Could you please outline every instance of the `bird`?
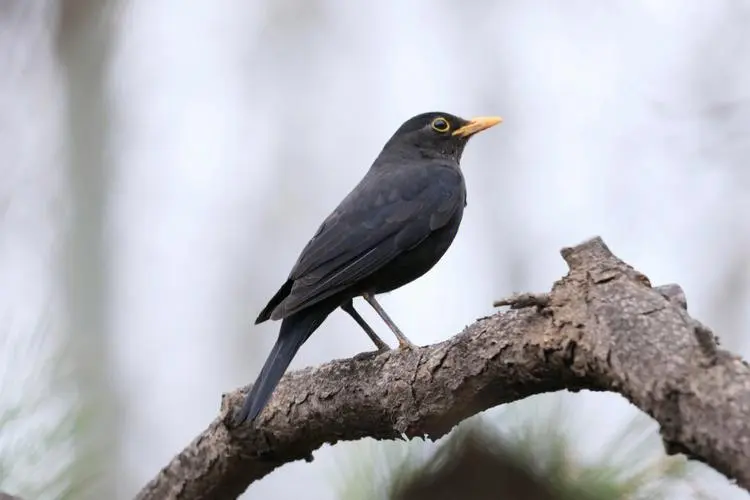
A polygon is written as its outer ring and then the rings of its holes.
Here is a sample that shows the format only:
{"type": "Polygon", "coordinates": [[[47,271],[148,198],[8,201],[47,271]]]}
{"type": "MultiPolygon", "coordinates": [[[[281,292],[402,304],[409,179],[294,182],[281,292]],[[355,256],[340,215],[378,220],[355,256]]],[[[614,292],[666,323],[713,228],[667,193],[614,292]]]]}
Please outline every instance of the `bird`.
{"type": "Polygon", "coordinates": [[[362,297],[372,307],[397,338],[400,350],[416,347],[403,333],[380,305],[374,296],[392,291],[421,277],[441,259],[456,237],[466,204],[466,187],[460,164],[465,146],[474,135],[503,121],[501,117],[483,116],[467,120],[449,113],[433,111],[416,115],[404,122],[389,139],[361,180],[322,223],[303,249],[285,282],[258,315],[255,325],[270,320],[281,320],[277,340],[234,420],[238,424],[254,421],[266,406],[280,380],[301,346],[332,312],[340,308],[355,320],[380,351],[389,350],[388,346],[354,309],[353,298],[362,297]]]}

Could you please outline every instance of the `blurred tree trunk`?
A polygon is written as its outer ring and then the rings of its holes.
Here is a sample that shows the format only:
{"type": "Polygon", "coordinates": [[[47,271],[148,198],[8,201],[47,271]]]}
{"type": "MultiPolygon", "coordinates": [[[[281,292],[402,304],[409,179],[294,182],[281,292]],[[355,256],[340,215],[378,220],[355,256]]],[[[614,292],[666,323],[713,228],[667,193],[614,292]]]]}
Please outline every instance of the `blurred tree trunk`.
{"type": "Polygon", "coordinates": [[[67,106],[67,170],[72,201],[72,216],[66,249],[65,272],[69,319],[69,346],[75,381],[79,391],[83,427],[76,434],[75,450],[78,474],[86,474],[91,486],[87,491],[89,499],[117,498],[113,475],[119,455],[117,423],[117,396],[113,388],[106,331],[106,274],[103,241],[103,224],[105,209],[105,165],[106,113],[104,82],[112,32],[108,21],[113,2],[89,0],[63,0],[60,5],[56,44],[66,80],[67,106]]]}
{"type": "Polygon", "coordinates": [[[747,252],[750,241],[750,227],[747,217],[737,215],[747,213],[750,176],[747,166],[750,144],[746,131],[750,122],[750,104],[747,98],[747,87],[749,82],[750,42],[746,35],[746,27],[750,19],[750,1],[724,2],[713,25],[698,38],[692,60],[692,81],[688,82],[691,103],[696,109],[690,109],[691,117],[698,125],[697,133],[700,137],[698,154],[706,158],[711,167],[725,171],[729,182],[718,213],[710,222],[705,240],[705,262],[715,262],[718,277],[709,308],[710,320],[716,331],[722,332],[722,343],[732,349],[744,350],[748,347],[746,305],[750,296],[750,257],[747,252]]]}

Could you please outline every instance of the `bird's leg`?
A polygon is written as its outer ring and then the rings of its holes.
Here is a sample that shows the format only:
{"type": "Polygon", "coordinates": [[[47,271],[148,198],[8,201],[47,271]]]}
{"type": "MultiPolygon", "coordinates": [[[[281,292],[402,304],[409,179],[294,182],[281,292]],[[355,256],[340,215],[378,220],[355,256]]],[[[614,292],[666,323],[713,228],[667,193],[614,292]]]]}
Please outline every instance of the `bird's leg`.
{"type": "Polygon", "coordinates": [[[372,294],[367,293],[362,296],[371,305],[382,319],[389,327],[397,338],[398,340],[400,349],[408,349],[418,347],[414,344],[405,336],[388,315],[372,294]]]}
{"type": "Polygon", "coordinates": [[[378,351],[386,351],[391,349],[374,331],[354,308],[352,299],[350,299],[340,307],[350,315],[365,332],[375,345],[378,351]]]}

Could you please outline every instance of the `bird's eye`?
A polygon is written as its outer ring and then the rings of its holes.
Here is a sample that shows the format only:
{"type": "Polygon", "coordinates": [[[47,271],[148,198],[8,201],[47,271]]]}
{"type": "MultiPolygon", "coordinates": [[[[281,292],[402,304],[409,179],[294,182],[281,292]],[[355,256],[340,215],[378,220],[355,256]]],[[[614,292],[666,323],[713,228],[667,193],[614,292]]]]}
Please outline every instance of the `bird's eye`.
{"type": "Polygon", "coordinates": [[[450,129],[450,125],[446,119],[442,118],[437,118],[432,121],[431,125],[432,129],[440,133],[445,133],[450,129]]]}

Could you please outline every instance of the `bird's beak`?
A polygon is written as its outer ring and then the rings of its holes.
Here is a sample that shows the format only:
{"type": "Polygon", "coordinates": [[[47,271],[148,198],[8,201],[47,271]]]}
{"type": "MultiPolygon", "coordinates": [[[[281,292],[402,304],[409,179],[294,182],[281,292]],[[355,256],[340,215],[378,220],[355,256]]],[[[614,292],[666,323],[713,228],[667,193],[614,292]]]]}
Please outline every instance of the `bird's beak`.
{"type": "Polygon", "coordinates": [[[477,117],[472,119],[465,125],[454,131],[452,135],[462,137],[468,137],[502,122],[502,117],[477,117]]]}

